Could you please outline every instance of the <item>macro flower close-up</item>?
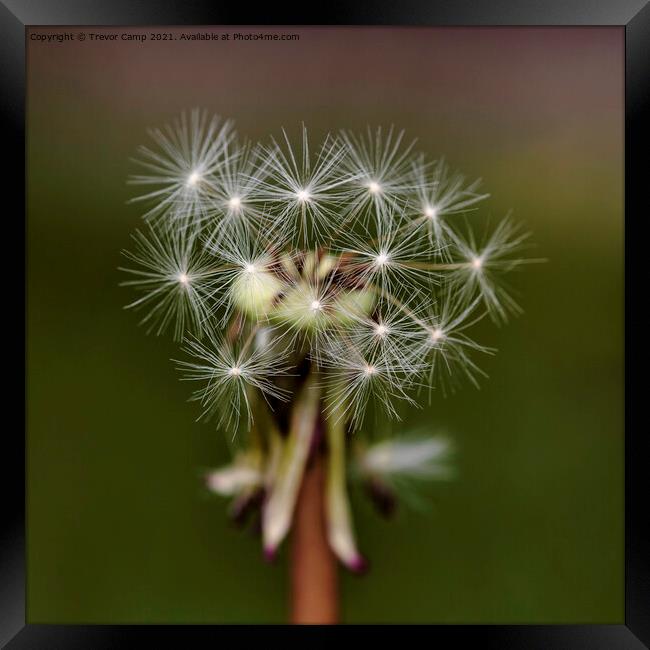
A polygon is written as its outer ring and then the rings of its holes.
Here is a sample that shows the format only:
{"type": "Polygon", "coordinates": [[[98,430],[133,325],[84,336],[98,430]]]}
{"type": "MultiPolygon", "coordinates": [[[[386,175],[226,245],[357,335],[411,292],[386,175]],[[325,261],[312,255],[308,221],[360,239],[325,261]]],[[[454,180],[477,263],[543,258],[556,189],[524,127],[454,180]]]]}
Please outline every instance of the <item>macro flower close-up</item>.
{"type": "Polygon", "coordinates": [[[124,283],[138,293],[126,307],[139,311],[147,332],[171,334],[181,345],[174,363],[197,406],[197,419],[213,422],[233,444],[233,463],[204,474],[207,490],[231,499],[230,517],[259,528],[264,556],[271,561],[295,525],[292,555],[292,619],[296,622],[333,622],[337,620],[335,558],[351,572],[364,572],[369,566],[356,536],[348,484],[361,483],[380,513],[390,513],[406,485],[425,480],[449,480],[454,476],[452,439],[430,431],[382,433],[386,421],[400,422],[407,413],[467,383],[479,386],[481,356],[496,352],[472,338],[472,326],[486,316],[501,325],[520,309],[503,277],[533,259],[521,256],[530,236],[509,215],[493,225],[481,214],[481,202],[490,196],[480,190],[480,179],[467,180],[439,158],[426,156],[402,130],[370,127],[360,135],[343,130],[315,143],[302,124],[295,139],[284,129],[281,137],[251,144],[236,133],[232,122],[196,109],[149,133],[153,143],[140,148],[131,185],[145,189],[131,200],[144,208],[143,222],[133,236],[124,283]]]}
{"type": "Polygon", "coordinates": [[[521,625],[620,624],[625,618],[625,476],[623,313],[625,33],[621,27],[348,25],[162,25],[34,26],[27,28],[27,267],[26,604],[30,623],[46,625],[178,626],[182,645],[192,625],[212,639],[210,626],[310,624],[395,625],[472,626],[486,643],[505,626],[516,636],[521,625]]]}

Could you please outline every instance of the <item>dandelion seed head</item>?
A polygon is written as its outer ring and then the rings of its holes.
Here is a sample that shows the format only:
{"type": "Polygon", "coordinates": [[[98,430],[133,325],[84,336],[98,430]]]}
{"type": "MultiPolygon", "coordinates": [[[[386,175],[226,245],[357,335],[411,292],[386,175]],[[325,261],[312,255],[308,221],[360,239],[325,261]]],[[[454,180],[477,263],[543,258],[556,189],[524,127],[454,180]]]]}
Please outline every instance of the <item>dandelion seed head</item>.
{"type": "MultiPolygon", "coordinates": [[[[477,192],[478,181],[468,183],[441,160],[430,162],[413,153],[414,141],[406,142],[403,131],[375,129],[360,135],[343,132],[314,145],[303,125],[297,142],[285,132],[268,146],[239,139],[228,122],[194,111],[161,130],[151,132],[158,148],[142,148],[140,162],[148,171],[132,180],[148,189],[142,198],[157,204],[144,215],[156,217],[147,236],[136,235],[136,252],[126,255],[137,264],[128,283],[143,293],[130,307],[149,309],[143,320],[158,333],[172,326],[176,337],[208,336],[208,344],[195,343],[188,349],[204,363],[196,363],[189,373],[206,383],[197,395],[206,413],[217,413],[220,399],[231,400],[229,422],[242,415],[253,418],[246,401],[258,394],[277,396],[281,369],[261,354],[274,356],[279,341],[283,342],[282,358],[292,355],[296,363],[307,360],[331,388],[336,409],[355,429],[362,425],[366,405],[374,401],[392,417],[397,417],[396,402],[412,403],[411,390],[422,385],[431,387],[441,374],[474,376],[480,373],[469,352],[488,351],[465,334],[479,307],[497,321],[518,308],[497,277],[522,262],[511,257],[525,238],[507,218],[482,242],[476,242],[469,227],[466,234],[453,219],[488,196],[477,192]],[[233,384],[241,392],[226,392],[226,384],[233,384]]],[[[284,377],[282,387],[298,384],[284,377]]]]}
{"type": "Polygon", "coordinates": [[[210,420],[246,445],[230,465],[206,475],[209,490],[234,498],[232,512],[241,513],[263,494],[261,522],[265,553],[273,554],[289,530],[318,424],[324,428],[328,469],[327,540],[337,558],[356,571],[364,564],[354,538],[346,492],[346,456],[357,458],[358,476],[391,489],[412,478],[448,478],[446,439],[428,435],[369,444],[362,440],[343,456],[347,433],[373,431],[421,404],[421,391],[454,388],[464,378],[476,386],[482,373],[474,357],[494,351],[471,339],[470,328],[486,314],[498,323],[519,309],[500,277],[524,262],[516,256],[526,237],[508,217],[477,242],[473,234],[477,219],[467,214],[489,195],[477,193],[479,181],[467,182],[441,159],[433,162],[414,152],[414,140],[406,141],[403,130],[377,128],[359,135],[343,131],[314,144],[303,125],[296,138],[283,130],[278,140],[256,144],[237,136],[230,123],[195,110],[151,134],[156,146],[140,148],[138,164],[145,169],[129,181],[144,190],[135,200],[150,203],[145,214],[148,230],[134,234],[134,251],[124,253],[135,267],[123,269],[139,295],[128,307],[145,311],[142,320],[156,335],[172,329],[186,358],[176,362],[183,381],[195,386],[190,398],[199,406],[201,420],[210,420]]]}

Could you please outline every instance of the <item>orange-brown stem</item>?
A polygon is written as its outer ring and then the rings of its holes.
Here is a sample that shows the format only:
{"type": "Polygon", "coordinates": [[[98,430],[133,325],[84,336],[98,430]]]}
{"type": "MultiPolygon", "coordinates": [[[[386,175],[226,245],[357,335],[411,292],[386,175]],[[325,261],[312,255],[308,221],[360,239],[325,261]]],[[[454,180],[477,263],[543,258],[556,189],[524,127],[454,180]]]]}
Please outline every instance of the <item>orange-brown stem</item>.
{"type": "Polygon", "coordinates": [[[291,622],[295,624],[333,624],[338,622],[339,612],[337,562],[327,542],[324,507],[325,471],[322,455],[317,452],[306,470],[296,508],[292,536],[291,563],[291,622]]]}

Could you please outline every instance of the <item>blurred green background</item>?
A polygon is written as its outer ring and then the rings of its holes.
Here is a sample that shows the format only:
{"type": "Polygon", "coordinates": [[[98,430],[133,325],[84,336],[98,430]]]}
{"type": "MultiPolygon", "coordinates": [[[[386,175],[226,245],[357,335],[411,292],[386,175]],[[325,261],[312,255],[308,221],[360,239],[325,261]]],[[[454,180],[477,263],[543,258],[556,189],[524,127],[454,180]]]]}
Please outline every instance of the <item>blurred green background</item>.
{"type": "Polygon", "coordinates": [[[299,42],[43,43],[28,40],[28,380],[28,619],[30,623],[235,622],[283,622],[287,615],[286,545],[276,565],[264,564],[258,539],[230,527],[224,501],[203,493],[200,472],[228,459],[228,443],[209,425],[195,424],[196,411],[169,360],[178,353],[171,340],[145,336],[136,315],[121,308],[133,295],[119,286],[121,254],[140,218],[139,207],[124,204],[133,193],[124,180],[136,169],[128,159],[147,138],[145,128],[165,124],[183,109],[199,106],[236,120],[240,133],[259,139],[304,120],[316,137],[330,130],[393,123],[417,138],[422,151],[442,156],[471,178],[481,176],[492,197],[472,220],[496,219],[510,210],[534,232],[535,255],[548,258],[548,264],[525,267],[514,279],[526,313],[503,329],[481,322],[476,339],[500,349],[498,356],[481,360],[490,377],[478,391],[469,387],[414,414],[407,425],[448,431],[457,443],[458,480],[425,488],[433,506],[427,516],[402,509],[394,522],[380,521],[359,494],[353,495],[359,544],[373,565],[367,577],[342,576],[342,618],[348,622],[622,623],[623,619],[623,30],[618,28],[544,29],[292,29],[299,42]]]}

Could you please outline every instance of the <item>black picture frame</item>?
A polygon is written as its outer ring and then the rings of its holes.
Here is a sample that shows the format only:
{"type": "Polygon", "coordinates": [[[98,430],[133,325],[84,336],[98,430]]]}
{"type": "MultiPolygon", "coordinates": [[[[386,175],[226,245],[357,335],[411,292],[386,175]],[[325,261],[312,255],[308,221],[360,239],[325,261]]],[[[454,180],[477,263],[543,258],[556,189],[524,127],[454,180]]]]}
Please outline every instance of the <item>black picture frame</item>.
{"type": "MultiPolygon", "coordinates": [[[[636,649],[650,646],[650,540],[646,499],[650,492],[650,474],[646,467],[649,451],[647,418],[639,403],[644,397],[642,366],[648,351],[642,331],[643,300],[635,300],[647,291],[647,269],[639,266],[643,259],[641,230],[648,215],[642,213],[649,146],[647,110],[650,99],[650,4],[645,0],[546,0],[523,2],[516,0],[399,1],[381,0],[321,6],[319,15],[298,15],[294,7],[288,10],[271,3],[254,15],[236,5],[197,0],[174,4],[172,0],[145,1],[59,0],[6,0],[0,4],[0,104],[2,112],[5,171],[5,194],[11,194],[15,202],[10,220],[18,225],[10,247],[18,252],[25,233],[19,215],[25,211],[25,31],[28,26],[63,25],[108,25],[223,24],[416,25],[479,25],[618,26],[625,30],[626,55],[625,88],[625,335],[626,339],[625,494],[625,622],[619,625],[428,626],[422,632],[435,648],[469,643],[491,648],[561,649],[636,649]]],[[[2,521],[0,528],[0,646],[16,650],[24,648],[94,648],[140,647],[162,642],[185,647],[221,641],[222,630],[211,626],[82,626],[26,624],[25,616],[25,440],[19,426],[9,426],[7,417],[2,438],[2,521]]],[[[8,288],[19,305],[26,297],[14,275],[8,288]]],[[[21,395],[8,393],[5,404],[21,404],[21,395]]],[[[19,382],[7,382],[17,394],[19,382]]],[[[17,340],[24,339],[24,326],[17,340]]]]}

